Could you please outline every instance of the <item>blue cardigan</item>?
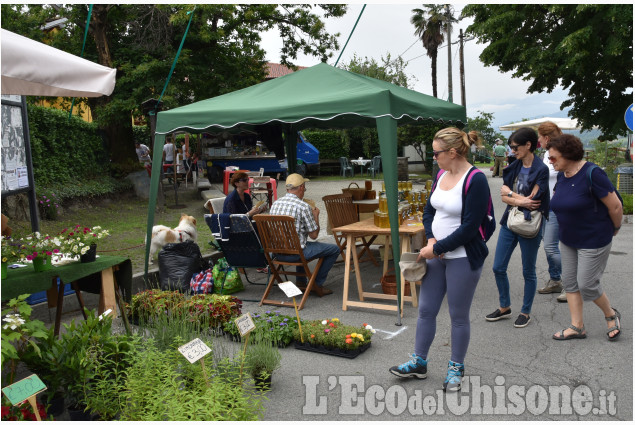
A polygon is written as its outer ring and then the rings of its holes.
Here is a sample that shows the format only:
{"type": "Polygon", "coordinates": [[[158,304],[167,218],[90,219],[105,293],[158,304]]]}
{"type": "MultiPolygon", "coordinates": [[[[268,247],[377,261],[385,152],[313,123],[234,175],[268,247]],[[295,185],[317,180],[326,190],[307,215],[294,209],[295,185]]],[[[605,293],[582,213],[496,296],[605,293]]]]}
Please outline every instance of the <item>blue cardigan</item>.
{"type": "MultiPolygon", "coordinates": [[[[490,191],[486,176],[481,172],[474,174],[465,198],[466,205],[461,218],[461,225],[449,236],[436,242],[434,246],[434,252],[440,254],[451,251],[464,245],[471,270],[476,270],[482,266],[489,252],[485,242],[483,241],[479,232],[479,227],[487,213],[490,191]]],[[[434,238],[432,231],[432,224],[436,211],[429,200],[424,210],[423,223],[427,239],[434,238]]],[[[435,190],[437,185],[435,180],[435,190]]],[[[433,192],[431,192],[430,200],[433,192]]]]}
{"type": "MultiPolygon", "coordinates": [[[[550,193],[549,192],[549,168],[544,164],[543,160],[535,155],[529,172],[528,183],[531,191],[536,184],[540,187],[533,199],[541,200],[541,204],[538,209],[542,214],[544,218],[548,220],[549,214],[550,193]]],[[[522,165],[522,161],[516,160],[503,170],[503,179],[504,185],[508,186],[511,190],[514,190],[513,184],[515,180],[520,172],[522,165]]],[[[499,223],[506,226],[509,212],[512,206],[508,205],[499,223]]],[[[520,195],[527,196],[528,193],[520,195]]],[[[521,207],[520,209],[524,211],[525,209],[521,207]]]]}
{"type": "Polygon", "coordinates": [[[236,189],[226,197],[224,202],[223,209],[223,213],[236,214],[247,214],[251,210],[253,206],[251,197],[248,193],[244,193],[244,204],[241,200],[236,189]]]}

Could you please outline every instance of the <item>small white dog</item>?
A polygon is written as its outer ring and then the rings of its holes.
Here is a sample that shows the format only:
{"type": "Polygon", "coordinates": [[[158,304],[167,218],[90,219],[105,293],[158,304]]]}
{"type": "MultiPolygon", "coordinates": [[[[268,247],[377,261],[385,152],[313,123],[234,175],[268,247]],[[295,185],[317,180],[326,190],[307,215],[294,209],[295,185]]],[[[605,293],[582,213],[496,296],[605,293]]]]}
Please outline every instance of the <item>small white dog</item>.
{"type": "Polygon", "coordinates": [[[182,213],[179,224],[176,228],[172,229],[162,225],[157,225],[153,227],[152,231],[150,253],[150,263],[153,263],[154,254],[160,250],[164,246],[169,243],[183,242],[189,240],[197,242],[196,218],[182,213]]]}

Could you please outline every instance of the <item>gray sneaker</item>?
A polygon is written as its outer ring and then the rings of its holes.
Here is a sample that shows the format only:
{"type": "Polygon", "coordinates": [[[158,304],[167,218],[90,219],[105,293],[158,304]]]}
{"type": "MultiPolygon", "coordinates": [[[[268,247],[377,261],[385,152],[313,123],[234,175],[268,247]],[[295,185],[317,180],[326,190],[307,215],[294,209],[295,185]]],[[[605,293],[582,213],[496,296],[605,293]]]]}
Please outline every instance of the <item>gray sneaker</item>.
{"type": "Polygon", "coordinates": [[[556,298],[558,302],[567,302],[567,299],[565,290],[563,289],[560,295],[556,298]]]}
{"type": "Polygon", "coordinates": [[[563,291],[562,282],[559,280],[555,281],[557,280],[550,279],[545,285],[543,288],[538,288],[538,293],[543,294],[559,293],[559,292],[563,291]]]}

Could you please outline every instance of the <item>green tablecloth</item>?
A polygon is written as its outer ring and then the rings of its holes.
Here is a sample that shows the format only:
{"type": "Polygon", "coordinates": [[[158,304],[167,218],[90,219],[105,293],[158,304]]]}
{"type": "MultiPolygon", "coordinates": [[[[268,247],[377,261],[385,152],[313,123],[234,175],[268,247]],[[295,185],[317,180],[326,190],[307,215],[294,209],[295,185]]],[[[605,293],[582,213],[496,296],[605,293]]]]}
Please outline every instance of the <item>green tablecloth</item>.
{"type": "Polygon", "coordinates": [[[1,281],[1,300],[6,301],[23,294],[30,294],[47,290],[51,287],[52,279],[59,277],[64,284],[78,281],[81,290],[94,293],[99,293],[101,278],[101,271],[118,264],[120,269],[114,273],[115,278],[124,295],[124,299],[129,302],[131,294],[132,278],[132,266],[130,261],[127,257],[111,256],[99,256],[95,262],[87,263],[76,262],[41,272],[35,272],[31,263],[25,268],[9,269],[7,278],[1,281]]]}

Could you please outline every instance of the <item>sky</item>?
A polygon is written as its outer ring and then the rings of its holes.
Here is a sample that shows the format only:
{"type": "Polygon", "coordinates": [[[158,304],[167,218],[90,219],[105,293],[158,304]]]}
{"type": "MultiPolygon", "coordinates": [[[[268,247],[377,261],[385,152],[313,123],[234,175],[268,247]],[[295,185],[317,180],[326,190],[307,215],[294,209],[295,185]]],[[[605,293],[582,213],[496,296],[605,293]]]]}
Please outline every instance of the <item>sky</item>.
{"type": "MultiPolygon", "coordinates": [[[[484,66],[478,58],[485,46],[473,40],[464,44],[466,99],[467,116],[475,117],[480,110],[494,114],[494,127],[522,120],[547,116],[566,117],[566,112],[560,110],[560,105],[566,98],[567,91],[559,87],[551,93],[527,94],[528,82],[518,78],[512,78],[511,73],[500,73],[497,68],[484,66]]],[[[422,4],[367,4],[354,32],[338,64],[349,63],[353,56],[373,58],[378,62],[389,53],[394,58],[401,55],[407,63],[405,73],[416,78],[413,89],[432,96],[431,71],[431,61],[421,43],[414,34],[414,27],[410,22],[413,8],[420,8],[422,4]]],[[[363,4],[349,4],[348,12],[342,18],[331,18],[325,21],[326,28],[331,34],[339,32],[338,41],[342,49],[362,9],[363,4]]],[[[448,92],[447,39],[439,52],[437,62],[438,96],[447,100],[448,92]]],[[[262,46],[267,52],[267,61],[279,63],[282,43],[276,31],[271,31],[262,35],[262,46]]],[[[452,45],[453,103],[461,104],[459,69],[459,43],[452,45]]],[[[293,63],[300,66],[312,66],[319,62],[319,58],[302,55],[293,63]]],[[[453,42],[458,41],[459,27],[464,31],[472,21],[466,19],[455,25],[451,36],[453,42]]],[[[340,51],[333,54],[328,63],[334,65],[340,51]]],[[[454,4],[455,16],[459,14],[463,4],[454,4]]]]}

